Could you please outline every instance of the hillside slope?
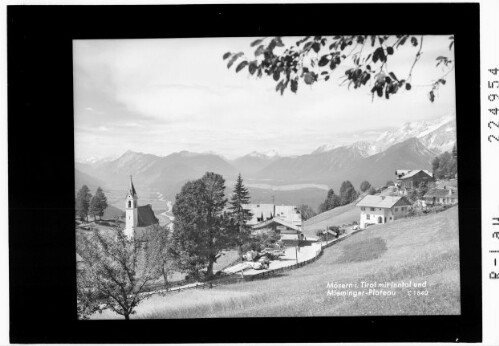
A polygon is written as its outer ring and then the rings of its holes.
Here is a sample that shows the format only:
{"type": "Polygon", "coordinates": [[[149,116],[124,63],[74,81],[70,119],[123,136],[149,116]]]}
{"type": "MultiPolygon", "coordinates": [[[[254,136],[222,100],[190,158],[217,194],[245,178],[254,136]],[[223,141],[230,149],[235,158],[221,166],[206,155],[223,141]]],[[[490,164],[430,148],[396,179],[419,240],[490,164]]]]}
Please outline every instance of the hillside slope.
{"type": "Polygon", "coordinates": [[[77,169],[75,169],[75,191],[78,191],[83,185],[87,185],[87,186],[91,191],[93,194],[100,185],[102,187],[105,183],[101,180],[92,176],[77,169]]]}
{"type": "MultiPolygon", "coordinates": [[[[459,247],[458,238],[458,211],[455,207],[441,213],[398,220],[392,223],[371,227],[325,250],[323,256],[314,263],[270,279],[217,287],[210,290],[192,290],[173,295],[154,296],[138,307],[136,318],[184,318],[229,317],[326,316],[398,315],[456,315],[460,313],[459,247]],[[409,296],[406,288],[392,288],[395,294],[391,296],[328,296],[328,283],[357,285],[360,291],[361,282],[377,283],[392,282],[410,282],[426,283],[426,288],[417,290],[427,291],[427,295],[409,296]]],[[[109,313],[95,318],[117,318],[109,313]]]]}
{"type": "Polygon", "coordinates": [[[303,224],[303,232],[306,236],[310,236],[314,237],[317,230],[323,230],[329,226],[340,226],[343,224],[350,224],[354,221],[359,222],[360,214],[360,210],[355,206],[357,202],[358,201],[342,206],[333,209],[317,215],[307,220],[303,224]]]}

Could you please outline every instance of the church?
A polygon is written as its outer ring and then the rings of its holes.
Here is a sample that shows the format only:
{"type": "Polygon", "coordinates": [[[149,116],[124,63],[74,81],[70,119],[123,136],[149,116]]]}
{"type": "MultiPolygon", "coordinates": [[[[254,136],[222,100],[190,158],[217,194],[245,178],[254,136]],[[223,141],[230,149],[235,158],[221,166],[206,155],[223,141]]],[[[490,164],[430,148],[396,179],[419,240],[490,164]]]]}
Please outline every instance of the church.
{"type": "Polygon", "coordinates": [[[154,213],[150,204],[142,206],[138,206],[138,197],[132,180],[132,176],[130,176],[130,187],[126,197],[125,214],[126,221],[125,222],[126,226],[124,232],[129,239],[133,239],[140,240],[147,230],[151,227],[160,224],[154,213]]]}

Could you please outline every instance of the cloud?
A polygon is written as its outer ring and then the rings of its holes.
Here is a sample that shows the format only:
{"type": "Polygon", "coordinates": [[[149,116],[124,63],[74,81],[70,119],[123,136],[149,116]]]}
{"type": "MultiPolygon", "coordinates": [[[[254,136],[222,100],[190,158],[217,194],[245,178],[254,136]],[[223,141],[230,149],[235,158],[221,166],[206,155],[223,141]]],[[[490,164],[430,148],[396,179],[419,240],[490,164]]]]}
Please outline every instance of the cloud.
{"type": "MultiPolygon", "coordinates": [[[[414,89],[410,92],[401,92],[388,100],[376,98],[372,101],[368,89],[349,90],[335,83],[342,74],[339,70],[333,77],[334,83],[318,83],[311,86],[300,84],[297,95],[288,91],[282,96],[274,91],[275,83],[271,78],[257,79],[244,70],[236,74],[233,70],[229,71],[221,57],[224,52],[248,48],[252,38],[184,39],[150,40],[97,40],[74,41],[75,134],[79,150],[87,151],[92,156],[107,156],[129,149],[166,154],[178,150],[213,151],[229,155],[240,155],[254,150],[266,151],[274,147],[289,153],[304,153],[321,145],[353,140],[352,134],[364,132],[364,136],[374,136],[385,128],[399,126],[405,122],[438,116],[455,107],[454,78],[451,72],[446,86],[440,90],[435,103],[430,103],[427,97],[428,87],[423,84],[437,77],[442,72],[435,69],[434,60],[437,54],[449,53],[447,37],[425,37],[423,56],[414,69],[414,89]]],[[[400,56],[400,61],[390,63],[390,69],[405,70],[414,55],[414,47],[408,46],[400,56]]]]}

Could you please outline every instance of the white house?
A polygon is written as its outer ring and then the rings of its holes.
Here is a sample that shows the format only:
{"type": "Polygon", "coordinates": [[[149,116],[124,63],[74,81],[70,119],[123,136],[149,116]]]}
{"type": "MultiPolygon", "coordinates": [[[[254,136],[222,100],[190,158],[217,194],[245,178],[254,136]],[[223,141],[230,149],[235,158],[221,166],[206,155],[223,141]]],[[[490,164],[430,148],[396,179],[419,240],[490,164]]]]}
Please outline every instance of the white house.
{"type": "Polygon", "coordinates": [[[387,223],[406,216],[412,204],[403,196],[386,196],[368,195],[355,205],[360,208],[360,228],[365,228],[370,225],[387,223]]]}
{"type": "Polygon", "coordinates": [[[436,204],[445,205],[452,205],[458,203],[458,193],[456,188],[449,187],[445,187],[442,189],[435,188],[430,190],[425,194],[423,198],[427,205],[438,205],[436,204]]]}

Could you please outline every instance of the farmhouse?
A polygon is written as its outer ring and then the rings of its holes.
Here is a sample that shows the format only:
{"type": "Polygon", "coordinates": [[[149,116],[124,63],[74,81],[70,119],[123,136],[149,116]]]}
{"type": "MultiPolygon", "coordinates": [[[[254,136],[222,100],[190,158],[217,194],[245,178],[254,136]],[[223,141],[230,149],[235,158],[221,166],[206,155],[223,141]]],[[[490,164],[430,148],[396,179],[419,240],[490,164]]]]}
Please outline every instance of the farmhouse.
{"type": "Polygon", "coordinates": [[[125,214],[126,220],[125,235],[130,239],[140,239],[144,234],[147,229],[154,225],[158,225],[159,221],[155,215],[150,204],[142,206],[138,206],[138,196],[134,187],[131,175],[130,177],[130,187],[126,197],[125,214]]]}
{"type": "Polygon", "coordinates": [[[411,204],[404,196],[384,196],[368,195],[355,205],[360,207],[360,228],[365,228],[370,225],[375,224],[384,224],[406,216],[409,210],[411,204]]]}
{"type": "Polygon", "coordinates": [[[447,188],[444,186],[443,190],[438,188],[431,189],[423,196],[424,202],[425,200],[426,205],[438,205],[436,204],[445,205],[452,205],[458,203],[458,196],[457,189],[447,188]]]}
{"type": "Polygon", "coordinates": [[[282,240],[295,240],[301,238],[302,236],[301,228],[285,221],[279,218],[275,218],[262,222],[252,226],[252,234],[257,234],[266,233],[272,231],[276,232],[280,236],[282,240]]]}
{"type": "Polygon", "coordinates": [[[418,188],[421,183],[427,183],[433,181],[433,174],[426,170],[396,170],[395,173],[396,177],[397,187],[401,190],[409,190],[414,188],[418,188]]]}
{"type": "Polygon", "coordinates": [[[252,219],[247,222],[247,224],[252,226],[265,221],[273,219],[279,219],[285,222],[294,226],[301,227],[302,222],[300,210],[296,206],[292,206],[269,204],[246,204],[242,207],[251,211],[252,215],[252,219]]]}

